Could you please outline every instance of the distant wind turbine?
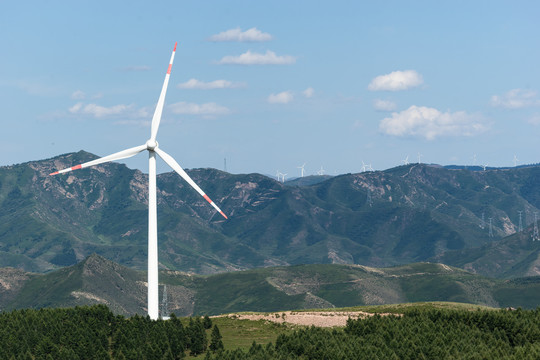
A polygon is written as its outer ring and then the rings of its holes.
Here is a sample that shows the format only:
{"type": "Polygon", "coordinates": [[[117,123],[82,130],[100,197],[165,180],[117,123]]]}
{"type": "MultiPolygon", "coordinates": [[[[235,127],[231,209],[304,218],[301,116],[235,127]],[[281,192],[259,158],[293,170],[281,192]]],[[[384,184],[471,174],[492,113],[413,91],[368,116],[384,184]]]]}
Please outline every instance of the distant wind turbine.
{"type": "Polygon", "coordinates": [[[324,171],[322,164],[320,170],[319,169],[317,173],[319,176],[323,176],[325,172],[325,169],[324,171]]]}
{"type": "Polygon", "coordinates": [[[514,167],[516,167],[519,160],[515,154],[513,159],[514,167]]]}
{"type": "Polygon", "coordinates": [[[407,157],[403,160],[402,161],[403,164],[405,165],[409,165],[409,160],[408,162],[409,156],[408,154],[407,157]]]}
{"type": "Polygon", "coordinates": [[[305,162],[302,166],[301,166],[297,168],[301,169],[301,177],[304,177],[304,172],[305,172],[304,168],[306,164],[305,162]]]}
{"type": "Polygon", "coordinates": [[[361,163],[362,161],[362,170],[360,171],[365,172],[367,170],[367,166],[363,161],[362,159],[361,163]]]}
{"type": "Polygon", "coordinates": [[[156,153],[161,158],[216,209],[226,220],[227,217],[220,209],[200,188],[171,156],[159,148],[156,138],[161,118],[166,93],[177,44],[175,43],[161,92],[156,106],[151,125],[151,135],[149,140],[144,144],[131,148],[94,160],[65,169],[51,173],[50,175],[62,174],[70,171],[84,168],[112,161],[129,158],[145,150],[149,151],[149,178],[148,213],[148,314],[151,319],[156,320],[159,316],[158,267],[157,219],[156,180],[156,153]]]}

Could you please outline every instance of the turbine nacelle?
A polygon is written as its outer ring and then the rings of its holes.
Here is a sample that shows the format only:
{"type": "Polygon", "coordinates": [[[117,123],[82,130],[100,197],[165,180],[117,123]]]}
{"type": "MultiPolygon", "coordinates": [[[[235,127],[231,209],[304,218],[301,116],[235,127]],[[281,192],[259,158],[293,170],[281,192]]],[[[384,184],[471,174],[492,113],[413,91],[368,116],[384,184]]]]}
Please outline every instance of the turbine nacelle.
{"type": "Polygon", "coordinates": [[[158,142],[154,140],[150,139],[146,142],[146,144],[147,150],[151,151],[155,151],[153,150],[158,147],[158,142]]]}

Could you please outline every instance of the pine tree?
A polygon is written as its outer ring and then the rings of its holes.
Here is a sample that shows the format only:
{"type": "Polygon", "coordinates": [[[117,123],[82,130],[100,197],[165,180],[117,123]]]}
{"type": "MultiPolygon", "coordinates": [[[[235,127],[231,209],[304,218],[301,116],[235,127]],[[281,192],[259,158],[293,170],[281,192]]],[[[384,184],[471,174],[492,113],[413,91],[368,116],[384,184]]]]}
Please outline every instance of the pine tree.
{"type": "Polygon", "coordinates": [[[222,341],[222,337],[218,328],[215,324],[212,329],[211,336],[210,346],[209,347],[212,352],[216,352],[225,348],[222,341]]]}
{"type": "Polygon", "coordinates": [[[210,329],[212,326],[212,321],[209,317],[208,315],[205,315],[203,319],[203,324],[205,329],[210,329]]]}

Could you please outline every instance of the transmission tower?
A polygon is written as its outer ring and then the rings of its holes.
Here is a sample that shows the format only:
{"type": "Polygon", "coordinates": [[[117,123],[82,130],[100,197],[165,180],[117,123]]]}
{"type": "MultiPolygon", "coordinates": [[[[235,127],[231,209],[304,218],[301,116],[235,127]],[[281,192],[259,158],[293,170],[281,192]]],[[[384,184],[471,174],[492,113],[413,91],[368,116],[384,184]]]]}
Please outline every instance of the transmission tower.
{"type": "Polygon", "coordinates": [[[163,288],[162,308],[161,313],[161,317],[164,318],[168,317],[169,312],[168,311],[168,305],[167,292],[167,288],[165,284],[163,288]]]}
{"type": "Polygon", "coordinates": [[[491,217],[487,219],[489,219],[489,237],[492,238],[494,237],[493,233],[492,224],[492,219],[491,217]]]}
{"type": "Polygon", "coordinates": [[[532,238],[533,241],[539,241],[540,239],[539,231],[538,228],[538,224],[537,213],[535,212],[534,228],[532,238]]]}
{"type": "Polygon", "coordinates": [[[480,225],[479,225],[481,229],[484,229],[485,227],[485,214],[483,213],[482,212],[482,216],[480,225]]]}
{"type": "Polygon", "coordinates": [[[519,219],[518,232],[522,232],[523,231],[522,216],[522,211],[518,211],[519,215],[519,219]]]}

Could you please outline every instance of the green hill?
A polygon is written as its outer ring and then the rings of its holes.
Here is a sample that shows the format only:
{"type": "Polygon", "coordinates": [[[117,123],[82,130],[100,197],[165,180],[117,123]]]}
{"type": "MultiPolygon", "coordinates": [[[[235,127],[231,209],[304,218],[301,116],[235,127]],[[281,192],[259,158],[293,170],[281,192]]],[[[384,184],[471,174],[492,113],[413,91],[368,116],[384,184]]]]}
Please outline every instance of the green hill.
{"type": "MultiPolygon", "coordinates": [[[[385,268],[376,268],[354,265],[323,264],[265,268],[204,276],[188,274],[175,271],[162,271],[160,276],[161,292],[166,284],[169,311],[181,316],[225,313],[247,311],[269,312],[296,309],[309,309],[391,304],[431,301],[447,301],[492,306],[536,308],[540,294],[540,277],[535,277],[506,280],[491,279],[441,264],[417,263],[404,266],[385,268]]],[[[4,304],[4,309],[53,307],[69,307],[79,305],[104,304],[116,313],[127,315],[146,313],[146,290],[145,275],[105,259],[98,255],[92,255],[81,263],[45,274],[31,274],[19,278],[19,285],[9,293],[9,301],[4,304]]],[[[6,278],[0,278],[0,285],[11,279],[9,271],[0,271],[6,278]]]]}

